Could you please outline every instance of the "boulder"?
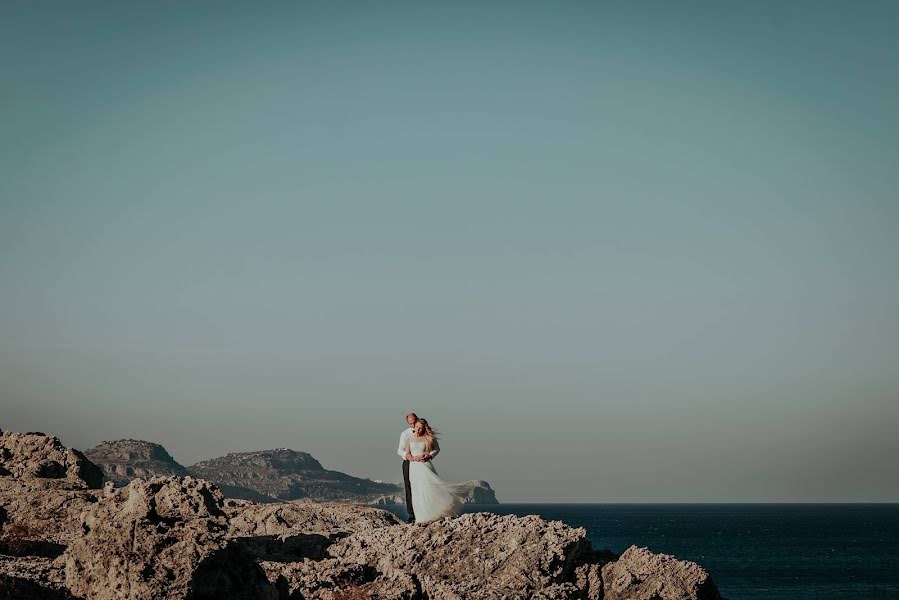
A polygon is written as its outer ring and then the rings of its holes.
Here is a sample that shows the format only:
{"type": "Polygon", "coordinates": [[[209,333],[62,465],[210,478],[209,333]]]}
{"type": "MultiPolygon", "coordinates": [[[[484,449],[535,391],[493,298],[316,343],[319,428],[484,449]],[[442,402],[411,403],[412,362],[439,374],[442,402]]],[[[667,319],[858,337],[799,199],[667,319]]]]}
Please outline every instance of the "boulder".
{"type": "Polygon", "coordinates": [[[604,600],[722,600],[718,590],[709,574],[699,565],[694,562],[679,560],[670,555],[653,553],[645,548],[631,546],[615,561],[604,566],[602,570],[604,593],[604,600]]]}
{"type": "MultiPolygon", "coordinates": [[[[91,507],[98,500],[97,491],[67,489],[65,481],[45,480],[33,478],[16,478],[6,477],[0,479],[0,514],[4,532],[15,526],[18,537],[27,536],[36,544],[52,544],[63,547],[78,537],[81,513],[91,507]]],[[[2,551],[2,540],[0,540],[0,551],[2,551]]]]}
{"type": "Polygon", "coordinates": [[[10,538],[15,538],[15,543],[21,545],[23,539],[29,540],[35,549],[42,548],[38,553],[48,554],[47,545],[63,546],[76,537],[81,512],[97,501],[98,490],[91,489],[101,486],[102,474],[99,469],[76,450],[63,446],[57,438],[40,433],[3,432],[0,437],[0,524],[3,528],[0,550],[7,546],[10,538]]]}
{"type": "Polygon", "coordinates": [[[5,432],[0,435],[0,598],[32,598],[51,599],[72,597],[64,585],[64,560],[62,554],[67,545],[78,537],[81,513],[96,502],[99,491],[90,488],[98,488],[103,478],[100,470],[76,450],[64,447],[57,438],[40,433],[19,433],[5,432]]]}
{"type": "Polygon", "coordinates": [[[102,487],[103,475],[101,469],[89,461],[82,453],[77,450],[63,446],[57,437],[34,432],[30,433],[4,432],[0,434],[0,476],[11,476],[17,478],[63,479],[71,489],[81,489],[98,488],[102,487]]]}
{"type": "Polygon", "coordinates": [[[174,476],[132,481],[127,487],[111,491],[83,515],[81,525],[82,535],[66,549],[66,585],[72,593],[87,599],[108,600],[126,598],[135,600],[227,597],[232,598],[272,598],[276,597],[265,581],[264,575],[257,565],[228,542],[228,518],[223,509],[224,499],[220,491],[208,482],[187,477],[174,476]]]}

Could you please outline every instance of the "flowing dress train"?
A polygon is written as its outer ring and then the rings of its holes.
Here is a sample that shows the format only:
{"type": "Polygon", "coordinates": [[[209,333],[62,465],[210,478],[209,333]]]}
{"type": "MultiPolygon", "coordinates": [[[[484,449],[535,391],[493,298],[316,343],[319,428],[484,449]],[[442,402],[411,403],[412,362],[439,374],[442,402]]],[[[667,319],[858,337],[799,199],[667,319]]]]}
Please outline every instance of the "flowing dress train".
{"type": "MultiPolygon", "coordinates": [[[[409,474],[412,496],[412,502],[416,523],[425,523],[449,516],[458,516],[466,498],[470,496],[478,485],[476,480],[467,481],[462,483],[453,483],[442,480],[438,475],[432,461],[421,462],[411,461],[409,474]]],[[[421,456],[425,454],[425,442],[424,438],[409,437],[409,451],[414,456],[421,456]]]]}

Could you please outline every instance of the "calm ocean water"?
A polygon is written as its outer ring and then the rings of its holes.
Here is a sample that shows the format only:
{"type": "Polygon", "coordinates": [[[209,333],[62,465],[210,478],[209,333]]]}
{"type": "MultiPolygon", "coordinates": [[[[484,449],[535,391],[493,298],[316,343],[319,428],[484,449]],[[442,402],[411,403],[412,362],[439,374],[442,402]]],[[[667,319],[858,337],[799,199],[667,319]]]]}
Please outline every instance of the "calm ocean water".
{"type": "MultiPolygon", "coordinates": [[[[607,548],[618,553],[635,544],[702,564],[711,574],[723,595],[730,600],[899,599],[899,504],[714,504],[710,505],[612,504],[503,504],[490,506],[468,506],[467,513],[482,510],[500,514],[537,515],[586,529],[595,548],[607,548]]],[[[397,509],[398,514],[405,516],[404,509],[397,509]]]]}

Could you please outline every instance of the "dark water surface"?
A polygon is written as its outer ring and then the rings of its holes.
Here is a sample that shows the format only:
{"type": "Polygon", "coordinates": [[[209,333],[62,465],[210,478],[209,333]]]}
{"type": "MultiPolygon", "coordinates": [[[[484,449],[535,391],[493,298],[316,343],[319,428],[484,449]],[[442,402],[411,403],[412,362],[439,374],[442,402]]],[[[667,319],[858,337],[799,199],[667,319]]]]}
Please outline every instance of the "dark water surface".
{"type": "MultiPolygon", "coordinates": [[[[817,599],[899,599],[899,504],[505,504],[466,507],[466,512],[487,511],[502,514],[531,514],[585,528],[595,548],[607,548],[619,554],[633,544],[700,563],[710,572],[724,596],[732,600],[817,599]]],[[[405,517],[404,509],[397,509],[398,513],[405,517]]]]}

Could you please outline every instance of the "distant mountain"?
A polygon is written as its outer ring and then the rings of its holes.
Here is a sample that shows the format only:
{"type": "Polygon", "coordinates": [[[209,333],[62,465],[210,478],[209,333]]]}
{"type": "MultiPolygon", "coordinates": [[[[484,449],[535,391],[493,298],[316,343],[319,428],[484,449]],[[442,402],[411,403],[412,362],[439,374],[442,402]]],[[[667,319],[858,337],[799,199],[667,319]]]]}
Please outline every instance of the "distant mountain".
{"type": "MultiPolygon", "coordinates": [[[[105,477],[119,487],[136,478],[146,479],[159,475],[189,475],[211,481],[219,487],[226,497],[246,499],[258,502],[272,502],[298,500],[323,501],[344,501],[384,505],[404,503],[403,487],[399,484],[378,482],[351,476],[344,473],[325,469],[320,462],[308,453],[287,449],[279,449],[229,454],[225,456],[203,461],[189,467],[182,466],[159,444],[139,440],[126,439],[103,442],[84,452],[88,459],[102,469],[105,477]]],[[[486,481],[479,486],[466,503],[490,504],[497,503],[495,493],[486,481]]]]}
{"type": "Polygon", "coordinates": [[[318,501],[339,500],[367,503],[381,496],[398,493],[402,487],[391,483],[381,483],[355,477],[337,471],[325,470],[317,460],[307,453],[286,449],[277,449],[253,452],[231,453],[223,457],[203,461],[188,468],[192,475],[212,481],[218,485],[228,494],[228,488],[247,489],[266,497],[280,501],[307,499],[318,501]]]}
{"type": "Polygon", "coordinates": [[[113,482],[116,487],[122,487],[135,478],[149,479],[154,476],[188,475],[187,469],[172,458],[162,445],[141,440],[125,439],[113,441],[105,441],[84,452],[88,459],[102,469],[106,479],[113,482]]]}

